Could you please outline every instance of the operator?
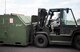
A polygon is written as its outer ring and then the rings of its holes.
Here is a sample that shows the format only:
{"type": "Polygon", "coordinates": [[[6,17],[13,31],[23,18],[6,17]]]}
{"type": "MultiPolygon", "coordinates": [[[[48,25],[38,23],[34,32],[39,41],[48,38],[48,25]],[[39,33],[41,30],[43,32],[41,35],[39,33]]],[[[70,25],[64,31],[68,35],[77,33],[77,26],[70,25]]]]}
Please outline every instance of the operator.
{"type": "Polygon", "coordinates": [[[52,32],[54,32],[58,33],[55,31],[59,31],[59,29],[57,28],[60,24],[60,14],[59,12],[58,17],[57,19],[52,19],[51,22],[51,26],[52,32]]]}
{"type": "MultiPolygon", "coordinates": [[[[60,21],[60,14],[59,12],[58,17],[56,20],[56,26],[54,26],[54,32],[57,34],[55,35],[60,35],[60,27],[59,29],[60,21]]],[[[55,25],[55,24],[54,23],[54,25],[55,25]]]]}

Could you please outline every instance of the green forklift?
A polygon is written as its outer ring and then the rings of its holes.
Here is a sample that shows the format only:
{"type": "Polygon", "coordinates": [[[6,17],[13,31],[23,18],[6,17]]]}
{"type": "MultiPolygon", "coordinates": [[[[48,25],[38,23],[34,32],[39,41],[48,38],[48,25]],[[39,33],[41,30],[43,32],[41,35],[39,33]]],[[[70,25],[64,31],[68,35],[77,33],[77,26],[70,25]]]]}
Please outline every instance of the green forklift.
{"type": "Polygon", "coordinates": [[[73,45],[77,48],[80,49],[80,28],[79,21],[78,23],[73,13],[72,9],[68,8],[58,8],[46,10],[45,8],[39,8],[38,11],[38,17],[37,15],[33,15],[32,18],[31,22],[32,20],[31,25],[31,29],[30,33],[31,31],[31,36],[30,41],[33,42],[34,42],[34,44],[38,47],[47,47],[48,44],[52,44],[63,45],[73,45]]]}

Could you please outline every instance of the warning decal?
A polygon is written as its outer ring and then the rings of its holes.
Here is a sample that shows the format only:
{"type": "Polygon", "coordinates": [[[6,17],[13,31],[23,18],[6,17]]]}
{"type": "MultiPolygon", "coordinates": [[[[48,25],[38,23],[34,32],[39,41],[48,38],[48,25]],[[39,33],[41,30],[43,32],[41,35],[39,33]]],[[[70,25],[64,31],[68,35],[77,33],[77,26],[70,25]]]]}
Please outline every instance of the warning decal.
{"type": "Polygon", "coordinates": [[[10,18],[9,21],[11,23],[13,23],[13,18],[10,18]]]}

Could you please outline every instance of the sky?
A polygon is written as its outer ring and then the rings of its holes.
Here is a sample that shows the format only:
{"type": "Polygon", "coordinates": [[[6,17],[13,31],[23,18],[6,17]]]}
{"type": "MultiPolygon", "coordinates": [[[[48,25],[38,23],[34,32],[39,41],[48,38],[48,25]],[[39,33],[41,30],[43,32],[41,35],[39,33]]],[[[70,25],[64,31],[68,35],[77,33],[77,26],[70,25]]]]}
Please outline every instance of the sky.
{"type": "MultiPolygon", "coordinates": [[[[73,9],[73,11],[75,15],[75,17],[80,18],[80,0],[6,0],[6,14],[14,13],[19,14],[29,15],[29,16],[33,15],[37,15],[38,9],[39,8],[44,8],[48,9],[53,8],[69,8],[73,9]]],[[[0,0],[0,14],[4,14],[5,12],[5,0],[0,0]]]]}

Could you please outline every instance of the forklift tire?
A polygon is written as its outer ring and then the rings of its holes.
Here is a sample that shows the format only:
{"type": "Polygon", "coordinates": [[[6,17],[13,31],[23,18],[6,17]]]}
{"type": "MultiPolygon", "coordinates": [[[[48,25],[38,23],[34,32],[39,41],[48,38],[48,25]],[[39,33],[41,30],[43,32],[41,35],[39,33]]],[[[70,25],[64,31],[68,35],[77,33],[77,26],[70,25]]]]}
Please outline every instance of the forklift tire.
{"type": "Polygon", "coordinates": [[[75,48],[80,49],[80,35],[77,35],[74,39],[74,44],[75,48]]]}
{"type": "Polygon", "coordinates": [[[39,34],[35,36],[34,43],[36,46],[42,48],[47,47],[48,43],[48,40],[46,36],[42,34],[39,34]]]}

